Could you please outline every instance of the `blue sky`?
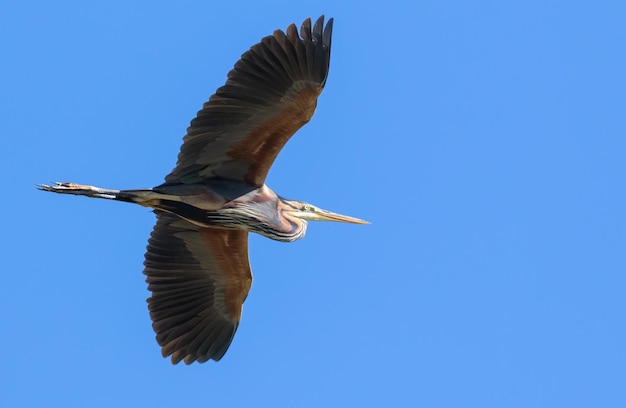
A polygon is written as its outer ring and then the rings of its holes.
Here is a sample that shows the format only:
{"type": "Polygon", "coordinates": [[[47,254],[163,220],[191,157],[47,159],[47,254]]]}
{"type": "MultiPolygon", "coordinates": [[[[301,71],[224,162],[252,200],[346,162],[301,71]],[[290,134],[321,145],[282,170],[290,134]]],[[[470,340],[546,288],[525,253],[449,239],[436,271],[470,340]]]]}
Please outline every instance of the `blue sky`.
{"type": "Polygon", "coordinates": [[[109,2],[6,2],[0,15],[1,160],[4,176],[3,275],[0,406],[134,407],[139,406],[293,406],[556,407],[626,407],[626,189],[626,91],[624,2],[522,1],[291,2],[109,2]],[[368,226],[313,223],[304,239],[288,245],[253,235],[249,252],[255,279],[237,335],[222,362],[176,367],[161,357],[148,318],[142,261],[154,217],[148,210],[121,203],[45,194],[34,189],[36,183],[71,181],[118,189],[156,186],[173,167],[186,126],[244,50],[275,29],[322,14],[335,19],[330,75],[313,120],[288,143],[269,174],[268,184],[281,195],[372,221],[368,226]]]}

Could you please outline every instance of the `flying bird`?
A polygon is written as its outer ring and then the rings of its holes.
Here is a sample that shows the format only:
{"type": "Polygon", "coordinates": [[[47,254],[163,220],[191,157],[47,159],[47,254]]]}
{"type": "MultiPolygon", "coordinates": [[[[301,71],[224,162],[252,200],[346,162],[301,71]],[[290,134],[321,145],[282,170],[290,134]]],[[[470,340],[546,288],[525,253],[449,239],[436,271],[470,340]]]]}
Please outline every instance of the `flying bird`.
{"type": "Polygon", "coordinates": [[[332,221],[367,225],[363,220],[330,212],[304,202],[285,199],[265,185],[267,173],[281,149],[294,133],[311,119],[326,81],[329,67],[333,19],[325,25],[323,15],[312,26],[310,18],[304,21],[299,32],[293,23],[285,31],[277,30],[244,53],[228,75],[227,80],[203,106],[188,128],[175,167],[162,184],[151,189],[117,190],[64,182],[38,186],[41,190],[134,203],[154,210],[157,220],[148,242],[144,272],[151,295],[147,301],[153,328],[164,357],[170,356],[173,364],[220,360],[228,349],[239,324],[243,305],[253,281],[248,257],[248,232],[254,232],[275,240],[289,242],[304,237],[308,221],[332,221]]]}

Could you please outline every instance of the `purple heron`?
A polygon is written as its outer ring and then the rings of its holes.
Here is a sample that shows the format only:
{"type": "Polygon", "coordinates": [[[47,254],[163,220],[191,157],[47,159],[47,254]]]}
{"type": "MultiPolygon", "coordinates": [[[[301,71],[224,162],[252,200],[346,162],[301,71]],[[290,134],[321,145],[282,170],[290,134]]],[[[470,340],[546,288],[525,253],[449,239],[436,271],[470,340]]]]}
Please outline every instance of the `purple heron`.
{"type": "Polygon", "coordinates": [[[170,356],[173,364],[220,360],[228,349],[239,324],[243,303],[253,282],[247,252],[248,232],[254,232],[275,240],[289,242],[304,237],[308,221],[333,221],[360,224],[368,222],[324,210],[307,203],[282,198],[264,184],[267,173],[282,147],[297,130],[310,120],[326,81],[330,58],[332,19],[325,25],[323,15],[312,26],[310,18],[304,21],[299,32],[293,23],[284,32],[278,29],[245,52],[228,75],[226,84],[217,90],[190,123],[175,167],[162,184],[152,189],[116,190],[70,183],[37,186],[46,191],[129,202],[153,209],[158,218],[147,246],[144,272],[151,296],[147,301],[153,328],[164,357],[170,356]]]}

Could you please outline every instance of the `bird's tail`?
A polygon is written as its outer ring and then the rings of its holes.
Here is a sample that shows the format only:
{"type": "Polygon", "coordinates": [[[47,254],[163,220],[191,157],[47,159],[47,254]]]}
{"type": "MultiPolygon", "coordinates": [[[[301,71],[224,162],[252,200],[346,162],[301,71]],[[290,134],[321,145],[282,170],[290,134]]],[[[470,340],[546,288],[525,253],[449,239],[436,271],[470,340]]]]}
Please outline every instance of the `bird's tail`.
{"type": "Polygon", "coordinates": [[[36,185],[40,190],[53,192],[63,194],[80,195],[95,198],[100,198],[135,203],[147,207],[153,207],[154,200],[158,198],[159,194],[154,192],[150,189],[134,190],[118,190],[101,188],[87,185],[83,185],[65,182],[57,182],[52,185],[36,185]]]}

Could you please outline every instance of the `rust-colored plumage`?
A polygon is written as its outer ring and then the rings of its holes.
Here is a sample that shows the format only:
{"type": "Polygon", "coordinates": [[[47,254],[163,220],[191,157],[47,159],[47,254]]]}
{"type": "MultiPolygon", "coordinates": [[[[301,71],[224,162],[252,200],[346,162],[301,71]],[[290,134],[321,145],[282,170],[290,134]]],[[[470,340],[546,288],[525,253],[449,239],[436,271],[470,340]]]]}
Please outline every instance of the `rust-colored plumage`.
{"type": "Polygon", "coordinates": [[[224,354],[236,330],[244,301],[252,283],[247,248],[248,237],[246,231],[205,228],[199,227],[172,214],[157,213],[157,222],[149,242],[145,263],[146,280],[152,295],[148,300],[150,313],[158,343],[162,345],[164,357],[171,354],[173,363],[183,360],[188,363],[193,362],[193,355],[200,363],[210,358],[219,358],[224,354]]]}
{"type": "Polygon", "coordinates": [[[305,20],[300,30],[299,38],[295,24],[288,26],[286,34],[278,30],[247,50],[229,73],[226,84],[218,89],[192,121],[185,137],[176,168],[166,178],[166,182],[195,182],[210,178],[219,178],[236,181],[242,181],[258,188],[263,185],[269,169],[283,146],[296,131],[311,119],[319,96],[326,82],[330,60],[332,18],[324,28],[324,20],[322,16],[312,28],[310,19],[305,20]]]}
{"type": "Polygon", "coordinates": [[[249,292],[252,281],[247,249],[248,231],[281,241],[292,241],[304,235],[308,219],[356,223],[366,223],[358,219],[333,213],[299,201],[283,199],[264,184],[268,171],[281,149],[293,134],[311,118],[326,81],[330,58],[332,19],[324,26],[323,15],[312,26],[309,18],[302,24],[299,36],[295,25],[290,25],[285,32],[278,30],[244,53],[229,74],[226,84],[218,89],[192,121],[183,142],[176,166],[162,185],[146,190],[115,190],[70,183],[38,186],[41,190],[129,202],[155,209],[157,221],[148,243],[144,271],[151,295],[148,305],[157,340],[164,356],[171,356],[172,363],[217,360],[221,359],[228,348],[239,324],[243,303],[249,292]]]}

